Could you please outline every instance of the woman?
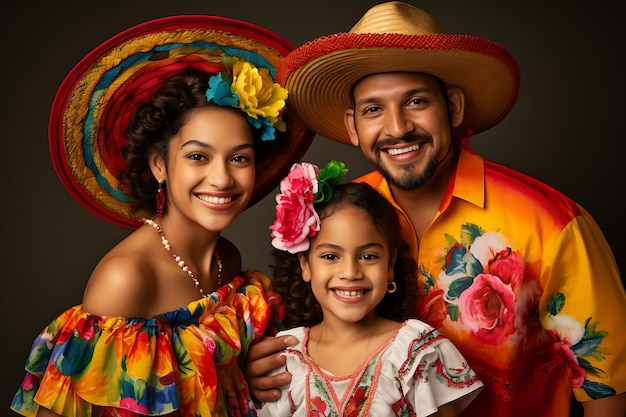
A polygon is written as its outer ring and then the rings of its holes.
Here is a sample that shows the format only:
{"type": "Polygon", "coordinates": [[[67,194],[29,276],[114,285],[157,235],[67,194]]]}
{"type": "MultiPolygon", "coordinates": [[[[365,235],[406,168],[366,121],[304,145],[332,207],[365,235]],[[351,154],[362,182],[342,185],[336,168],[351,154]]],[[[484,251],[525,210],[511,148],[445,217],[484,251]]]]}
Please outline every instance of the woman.
{"type": "Polygon", "coordinates": [[[271,301],[265,291],[269,279],[257,271],[241,271],[241,257],[235,245],[219,235],[239,214],[274,188],[291,163],[303,156],[313,135],[283,111],[287,92],[274,83],[274,67],[292,47],[274,34],[256,26],[234,20],[207,16],[179,16],[147,22],[116,36],[92,52],[72,70],[57,93],[51,116],[50,140],[55,168],[69,190],[81,203],[107,220],[136,230],[103,257],[89,278],[81,305],[70,308],[48,325],[35,341],[26,366],[27,374],[13,400],[12,409],[24,415],[109,416],[164,415],[254,415],[252,401],[237,360],[246,354],[248,346],[273,329],[271,325],[271,301]]]}

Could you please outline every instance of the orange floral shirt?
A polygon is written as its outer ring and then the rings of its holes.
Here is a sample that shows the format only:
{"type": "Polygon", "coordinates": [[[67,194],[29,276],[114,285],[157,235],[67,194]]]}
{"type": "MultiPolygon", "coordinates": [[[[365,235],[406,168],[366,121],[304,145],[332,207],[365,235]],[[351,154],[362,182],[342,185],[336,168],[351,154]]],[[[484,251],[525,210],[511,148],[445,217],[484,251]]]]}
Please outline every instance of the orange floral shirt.
{"type": "Polygon", "coordinates": [[[371,172],[356,180],[369,183],[383,193],[400,210],[404,233],[417,261],[420,296],[417,306],[419,318],[438,328],[457,346],[486,386],[461,416],[555,417],[568,416],[572,392],[580,402],[626,392],[626,338],[623,334],[623,321],[626,316],[626,297],[614,257],[600,229],[587,211],[562,193],[535,179],[484,159],[473,152],[465,141],[458,165],[436,216],[419,243],[406,215],[393,200],[388,184],[378,172],[371,172]]]}

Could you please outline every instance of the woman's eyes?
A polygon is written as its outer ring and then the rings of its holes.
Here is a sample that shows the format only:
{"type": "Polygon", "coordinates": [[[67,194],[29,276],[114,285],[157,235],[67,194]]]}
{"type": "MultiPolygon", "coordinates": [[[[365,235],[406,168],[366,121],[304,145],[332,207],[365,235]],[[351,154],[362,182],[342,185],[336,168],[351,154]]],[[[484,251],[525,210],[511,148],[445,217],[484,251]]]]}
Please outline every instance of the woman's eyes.
{"type": "MultiPolygon", "coordinates": [[[[236,155],[231,158],[232,163],[233,162],[238,163],[246,163],[251,162],[253,158],[247,155],[236,155]]],[[[198,153],[193,153],[189,155],[188,154],[187,158],[194,161],[205,161],[209,159],[208,157],[202,154],[198,153]]]]}
{"type": "Polygon", "coordinates": [[[207,159],[204,155],[195,153],[188,156],[188,158],[192,160],[199,161],[205,160],[207,159]]]}
{"type": "Polygon", "coordinates": [[[247,155],[237,155],[232,158],[232,160],[235,162],[249,162],[253,159],[247,155]]]}

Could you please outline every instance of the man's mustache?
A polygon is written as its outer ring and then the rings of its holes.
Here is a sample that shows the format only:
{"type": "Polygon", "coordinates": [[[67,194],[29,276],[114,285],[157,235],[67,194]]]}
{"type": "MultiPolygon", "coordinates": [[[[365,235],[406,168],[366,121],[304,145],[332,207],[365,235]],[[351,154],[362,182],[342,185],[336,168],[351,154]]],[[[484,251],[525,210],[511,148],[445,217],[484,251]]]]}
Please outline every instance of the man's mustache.
{"type": "Polygon", "coordinates": [[[428,134],[422,133],[408,133],[400,138],[389,138],[382,140],[377,141],[374,147],[374,152],[379,153],[382,147],[392,146],[403,143],[409,143],[419,141],[432,141],[432,136],[428,134]]]}

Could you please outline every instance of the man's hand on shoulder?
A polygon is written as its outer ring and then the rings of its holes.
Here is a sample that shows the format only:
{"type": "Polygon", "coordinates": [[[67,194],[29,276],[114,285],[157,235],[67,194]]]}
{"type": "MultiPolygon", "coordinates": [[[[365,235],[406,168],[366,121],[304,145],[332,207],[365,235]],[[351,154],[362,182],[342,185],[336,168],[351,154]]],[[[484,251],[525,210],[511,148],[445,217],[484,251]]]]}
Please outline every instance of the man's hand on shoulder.
{"type": "Polygon", "coordinates": [[[284,349],[297,343],[297,339],[289,335],[277,337],[266,336],[260,341],[252,345],[249,350],[244,371],[252,396],[258,401],[263,402],[269,402],[276,401],[280,396],[280,387],[289,384],[291,380],[291,374],[285,371],[274,375],[267,375],[271,372],[285,365],[285,358],[282,354],[284,349]]]}

